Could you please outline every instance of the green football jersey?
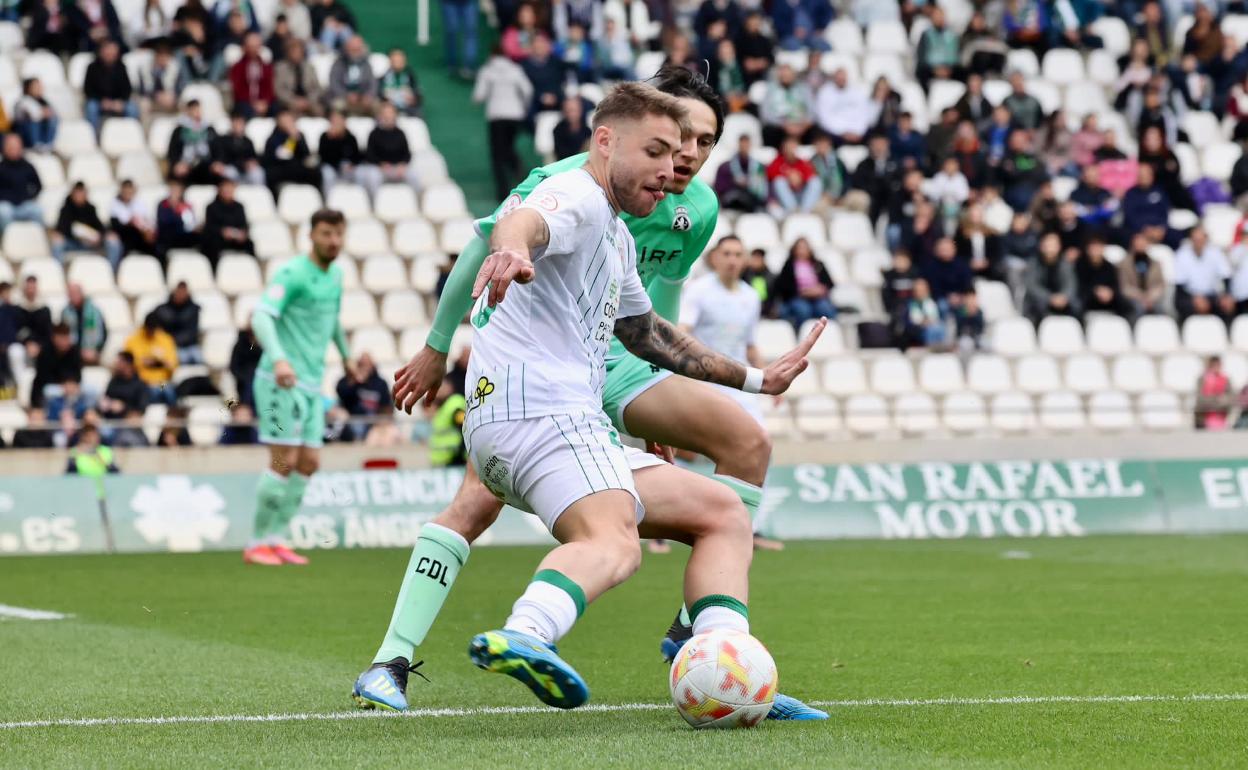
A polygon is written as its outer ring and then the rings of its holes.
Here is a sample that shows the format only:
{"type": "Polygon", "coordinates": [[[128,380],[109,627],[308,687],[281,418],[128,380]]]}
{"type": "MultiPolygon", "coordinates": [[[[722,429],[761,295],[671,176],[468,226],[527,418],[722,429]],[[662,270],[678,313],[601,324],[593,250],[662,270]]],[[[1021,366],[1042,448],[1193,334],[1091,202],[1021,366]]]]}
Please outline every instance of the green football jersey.
{"type": "MultiPolygon", "coordinates": [[[[695,178],[682,194],[667,194],[649,216],[640,218],[623,213],[621,217],[636,242],[638,272],[657,313],[672,323],[678,322],[679,302],[679,288],[705,249],[716,226],[719,205],[716,194],[705,182],[695,178]]],[[[476,220],[477,231],[487,240],[497,218],[517,207],[537,185],[549,176],[583,166],[588,158],[587,152],[533,170],[512,192],[491,216],[476,220]]],[[[612,343],[611,358],[623,353],[623,346],[617,340],[612,343]]]]}
{"type": "MultiPolygon", "coordinates": [[[[260,299],[257,309],[274,317],[278,338],[297,377],[299,388],[320,393],[326,352],[338,326],[343,284],[341,267],[335,263],[322,271],[308,255],[300,255],[281,266],[260,299]]],[[[270,352],[266,349],[259,364],[260,370],[271,375],[275,361],[270,352]]]]}

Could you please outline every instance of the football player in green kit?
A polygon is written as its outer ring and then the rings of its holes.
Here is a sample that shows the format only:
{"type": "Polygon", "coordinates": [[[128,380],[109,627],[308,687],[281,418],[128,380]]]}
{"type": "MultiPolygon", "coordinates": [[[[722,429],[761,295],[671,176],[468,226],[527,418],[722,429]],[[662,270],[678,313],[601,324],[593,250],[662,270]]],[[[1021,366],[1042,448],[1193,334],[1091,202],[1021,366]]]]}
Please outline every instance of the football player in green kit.
{"type": "MultiPolygon", "coordinates": [[[[619,430],[644,439],[655,449],[673,446],[705,455],[716,463],[715,479],[733,489],[753,517],[759,506],[772,445],[763,428],[734,401],[705,383],[671,374],[630,354],[615,340],[607,357],[607,380],[603,397],[603,408],[619,430]]],[[[665,67],[651,82],[657,89],[679,97],[689,110],[694,133],[677,154],[673,183],[654,212],[643,219],[621,215],[637,244],[637,270],[658,316],[677,322],[681,286],[710,241],[718,217],[718,199],[709,185],[695,178],[723,131],[723,104],[704,78],[683,68],[665,67]]],[[[423,641],[468,555],[469,545],[495,521],[502,505],[468,469],[464,483],[448,508],[422,528],[401,587],[388,631],[371,667],[357,678],[352,695],[361,708],[407,709],[405,690],[413,652],[423,641]]],[[[409,413],[420,400],[431,404],[446,371],[446,359],[455,329],[472,305],[472,285],[489,252],[486,241],[495,221],[515,208],[546,177],[585,165],[584,153],[532,171],[492,216],[477,221],[478,236],[460,255],[443,292],[425,348],[396,373],[395,404],[409,413]]],[[[768,719],[791,720],[827,719],[826,713],[779,694],[768,719]]],[[[671,661],[692,632],[687,612],[683,607],[662,642],[663,655],[671,661]]],[[[488,312],[488,291],[471,312],[488,312]]]]}

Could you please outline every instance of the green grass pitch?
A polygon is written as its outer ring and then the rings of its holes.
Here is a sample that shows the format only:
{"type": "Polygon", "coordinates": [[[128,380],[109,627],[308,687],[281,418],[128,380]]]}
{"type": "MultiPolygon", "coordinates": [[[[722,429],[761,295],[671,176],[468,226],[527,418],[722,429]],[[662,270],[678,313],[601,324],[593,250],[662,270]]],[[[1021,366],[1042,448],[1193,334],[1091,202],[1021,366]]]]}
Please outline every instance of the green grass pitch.
{"type": "Polygon", "coordinates": [[[647,557],[639,575],[592,607],[560,649],[590,682],[593,705],[656,704],[653,708],[565,713],[532,709],[536,702],[517,682],[473,669],[464,651],[472,633],[500,625],[543,551],[535,548],[483,548],[474,552],[422,654],[431,684],[414,678],[408,694],[415,707],[469,712],[358,718],[347,696],[380,640],[408,554],[397,551],[315,552],[310,568],[244,568],[236,554],[11,558],[0,560],[0,604],[73,613],[61,621],[0,620],[0,760],[4,767],[311,767],[910,767],[1248,767],[1248,536],[1195,538],[1148,537],[1010,541],[796,543],[781,553],[758,554],[753,567],[752,625],[779,664],[781,690],[809,700],[830,701],[830,722],[765,725],[739,732],[693,732],[670,707],[657,642],[677,606],[684,553],[647,557]],[[279,714],[342,715],[338,718],[132,723],[133,718],[279,714]],[[110,724],[17,726],[14,722],[114,718],[110,724]],[[484,713],[490,707],[527,707],[519,711],[484,713]]]}

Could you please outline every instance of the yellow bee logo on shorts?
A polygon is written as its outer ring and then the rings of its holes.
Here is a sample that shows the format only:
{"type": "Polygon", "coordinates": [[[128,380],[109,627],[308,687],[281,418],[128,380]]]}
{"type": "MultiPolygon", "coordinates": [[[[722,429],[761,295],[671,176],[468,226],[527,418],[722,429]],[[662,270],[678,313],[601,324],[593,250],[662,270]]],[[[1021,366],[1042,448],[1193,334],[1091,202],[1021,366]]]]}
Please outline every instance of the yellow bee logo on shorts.
{"type": "Polygon", "coordinates": [[[468,397],[468,412],[482,405],[486,397],[494,392],[496,386],[486,377],[482,376],[479,379],[473,391],[469,392],[468,397]]]}

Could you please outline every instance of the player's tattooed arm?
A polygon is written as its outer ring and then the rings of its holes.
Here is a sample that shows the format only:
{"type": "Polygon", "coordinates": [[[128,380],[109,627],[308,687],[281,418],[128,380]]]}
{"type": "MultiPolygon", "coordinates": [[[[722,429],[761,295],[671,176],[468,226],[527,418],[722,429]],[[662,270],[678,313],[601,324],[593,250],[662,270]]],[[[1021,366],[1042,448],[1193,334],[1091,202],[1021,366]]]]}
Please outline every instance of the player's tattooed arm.
{"type": "Polygon", "coordinates": [[[746,370],[743,365],[707,347],[690,334],[677,328],[651,311],[643,315],[618,318],[614,326],[614,332],[626,349],[644,360],[678,374],[739,389],[744,385],[746,370]]]}

